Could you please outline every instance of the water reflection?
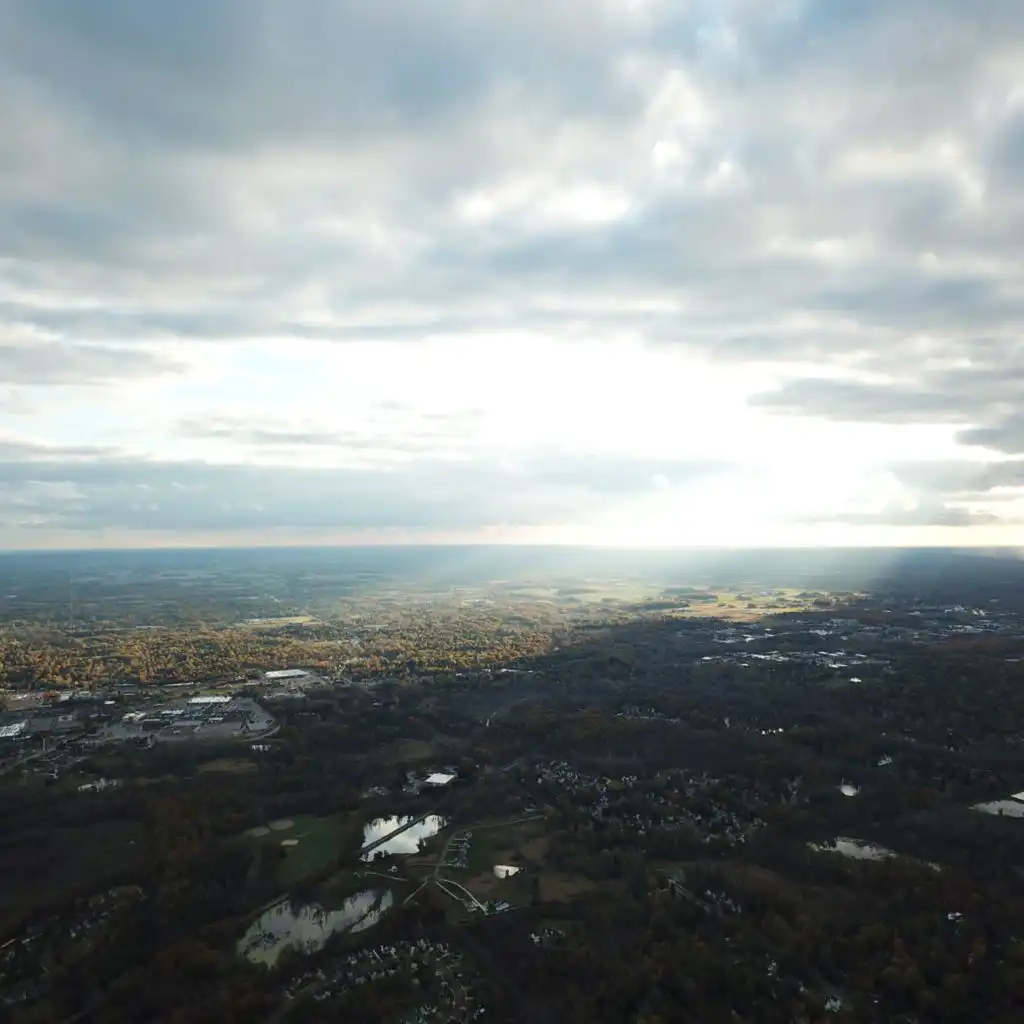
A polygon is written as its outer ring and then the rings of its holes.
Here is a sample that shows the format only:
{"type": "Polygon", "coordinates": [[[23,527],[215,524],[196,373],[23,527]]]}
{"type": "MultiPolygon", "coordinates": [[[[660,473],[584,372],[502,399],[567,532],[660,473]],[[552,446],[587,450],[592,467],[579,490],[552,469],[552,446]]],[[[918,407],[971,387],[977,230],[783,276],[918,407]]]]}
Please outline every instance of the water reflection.
{"type": "Polygon", "coordinates": [[[380,856],[416,854],[424,840],[434,835],[444,827],[447,822],[441,815],[430,815],[412,825],[408,824],[415,820],[411,816],[378,818],[364,826],[362,861],[370,861],[380,856]],[[371,850],[366,849],[397,830],[408,827],[371,850]]]}
{"type": "Polygon", "coordinates": [[[813,850],[824,852],[837,852],[845,856],[863,860],[880,861],[896,855],[892,850],[867,842],[848,837],[838,837],[833,845],[825,843],[819,844],[813,843],[809,844],[813,850]]]}
{"type": "Polygon", "coordinates": [[[974,805],[974,810],[993,815],[1020,818],[1024,817],[1024,804],[1016,799],[1002,799],[974,805]]]}
{"type": "Polygon", "coordinates": [[[238,944],[238,951],[252,961],[273,966],[283,951],[289,947],[304,953],[312,953],[322,949],[330,935],[341,932],[360,932],[376,924],[392,905],[393,899],[390,890],[369,890],[348,898],[338,910],[328,910],[318,904],[295,906],[286,900],[271,907],[254,922],[238,944]]]}

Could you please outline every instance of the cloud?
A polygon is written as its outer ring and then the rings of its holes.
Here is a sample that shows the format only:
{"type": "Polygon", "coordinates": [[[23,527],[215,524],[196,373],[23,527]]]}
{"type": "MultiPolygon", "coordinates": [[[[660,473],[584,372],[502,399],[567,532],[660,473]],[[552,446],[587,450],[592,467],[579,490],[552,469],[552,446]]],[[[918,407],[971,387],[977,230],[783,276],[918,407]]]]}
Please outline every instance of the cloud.
{"type": "Polygon", "coordinates": [[[234,445],[257,449],[319,449],[364,452],[426,453],[435,457],[445,451],[473,454],[473,446],[466,443],[479,419],[473,410],[446,412],[424,412],[393,403],[378,403],[358,428],[334,429],[309,419],[297,421],[270,416],[257,419],[238,416],[214,416],[203,418],[184,418],[177,423],[176,432],[185,438],[229,442],[234,445]]]}
{"type": "Polygon", "coordinates": [[[840,421],[870,421],[896,424],[938,422],[946,422],[959,416],[959,403],[955,396],[897,384],[872,384],[828,378],[806,378],[790,382],[773,391],[761,393],[752,400],[753,404],[797,415],[822,417],[840,421]]]}
{"type": "Polygon", "coordinates": [[[365,440],[363,436],[353,431],[335,431],[318,428],[314,425],[303,428],[299,428],[285,424],[276,425],[224,417],[216,417],[202,420],[188,419],[179,422],[178,430],[184,437],[193,438],[228,440],[245,445],[272,447],[342,446],[365,440]]]}
{"type": "Polygon", "coordinates": [[[56,341],[43,338],[8,340],[0,334],[0,384],[43,386],[65,385],[86,386],[106,384],[120,380],[149,378],[165,374],[182,372],[183,366],[170,355],[141,348],[56,341]]]}
{"type": "Polygon", "coordinates": [[[54,462],[66,465],[68,460],[93,460],[116,457],[117,453],[109,448],[87,445],[56,445],[0,436],[0,463],[12,471],[18,466],[32,467],[37,464],[43,465],[54,462]]]}
{"type": "Polygon", "coordinates": [[[1024,416],[1016,415],[999,420],[987,426],[969,428],[958,433],[958,439],[962,444],[981,446],[1010,455],[1024,455],[1024,416]]]}
{"type": "MultiPolygon", "coordinates": [[[[586,405],[588,369],[597,346],[644,343],[654,374],[662,351],[763,378],[748,425],[727,438],[738,461],[751,434],[797,417],[811,430],[882,424],[893,444],[921,424],[943,429],[969,469],[916,484],[926,516],[941,515],[957,486],[973,494],[1024,484],[1015,469],[989,466],[991,454],[1024,455],[1018,393],[1024,377],[1024,295],[1017,280],[1024,257],[1024,93],[1019,81],[1019,0],[866,2],[743,0],[728,4],[553,0],[537,8],[510,1],[451,0],[442,13],[406,2],[183,0],[177,4],[48,2],[0,5],[0,85],[6,116],[0,147],[0,385],[16,385],[31,433],[51,446],[8,465],[39,459],[49,474],[72,437],[102,449],[120,429],[149,459],[107,454],[78,469],[72,522],[135,527],[145,518],[110,479],[122,470],[162,493],[176,471],[216,492],[202,459],[225,462],[242,499],[153,500],[152,515],[171,531],[238,522],[333,523],[350,506],[352,521],[449,522],[466,530],[503,514],[495,495],[517,491],[506,514],[534,523],[688,472],[685,457],[665,466],[612,403],[628,442],[569,446],[561,462],[537,457],[535,437],[476,438],[489,420],[430,420],[429,396],[459,391],[450,364],[424,371],[416,410],[384,416],[390,376],[359,378],[373,415],[292,419],[272,407],[259,419],[238,414],[242,395],[271,388],[288,354],[306,342],[346,347],[400,341],[409,350],[447,339],[487,349],[493,378],[466,401],[495,406],[529,336],[573,352],[578,372],[558,381],[567,423],[586,405]],[[366,470],[280,468],[290,456],[327,459],[358,453],[366,470]],[[128,429],[98,386],[114,384],[136,412],[128,429]],[[202,384],[174,382],[202,366],[202,384]]],[[[524,420],[536,399],[526,387],[519,399],[524,420]]],[[[680,404],[697,399],[680,373],[680,404]]]]}
{"type": "Polygon", "coordinates": [[[91,452],[84,459],[78,449],[64,454],[74,458],[41,458],[32,446],[15,446],[0,449],[0,531],[28,527],[80,531],[105,529],[179,531],[229,534],[236,531],[289,528],[324,531],[401,528],[416,530],[476,530],[492,526],[536,526],[576,519],[612,500],[627,501],[659,488],[658,474],[681,486],[693,485],[726,469],[714,463],[613,461],[537,455],[500,465],[482,459],[458,464],[425,458],[402,468],[337,468],[265,467],[236,463],[158,462],[91,452]]]}
{"type": "MultiPolygon", "coordinates": [[[[731,16],[662,11],[640,18],[562,0],[527,18],[512,4],[449,4],[441,20],[389,1],[374,5],[297,3],[285,15],[266,3],[186,3],[166,11],[113,2],[88,13],[68,1],[7,10],[5,66],[21,112],[9,146],[16,156],[4,206],[9,250],[40,261],[86,261],[92,279],[115,288],[122,312],[79,312],[77,320],[213,336],[316,330],[344,339],[348,326],[289,318],[289,291],[344,269],[352,285],[336,284],[333,306],[349,300],[391,302],[406,288],[447,318],[478,288],[514,313],[535,285],[585,292],[606,284],[625,292],[684,288],[700,315],[718,318],[726,295],[743,321],[792,304],[891,326],[935,324],[950,316],[983,322],[1008,308],[991,274],[951,268],[937,278],[916,263],[921,250],[946,250],[944,233],[956,230],[972,251],[995,217],[963,196],[962,163],[1006,160],[1015,137],[1015,114],[992,111],[983,138],[970,120],[969,100],[998,86],[991,71],[1012,4],[989,4],[984,34],[952,4],[864,5],[857,17],[838,17],[819,1],[788,17],[783,5],[738,5],[731,16]],[[155,267],[186,300],[169,308],[124,291],[122,284],[155,267]],[[580,231],[543,211],[591,209],[614,193],[609,220],[580,231]],[[916,40],[922,24],[931,26],[936,47],[913,64],[890,60],[894,39],[916,40]],[[190,270],[213,271],[197,304],[190,270]],[[678,154],[659,173],[656,152],[678,154]],[[933,89],[940,86],[948,100],[936,110],[933,89]]],[[[494,311],[467,315],[479,324],[493,323],[494,311]]]]}
{"type": "Polygon", "coordinates": [[[827,516],[810,517],[806,521],[813,524],[836,523],[853,526],[950,527],[958,528],[982,526],[1019,524],[1024,523],[1024,519],[1000,517],[991,512],[974,510],[941,504],[926,504],[909,508],[890,506],[874,512],[845,512],[827,516]]]}

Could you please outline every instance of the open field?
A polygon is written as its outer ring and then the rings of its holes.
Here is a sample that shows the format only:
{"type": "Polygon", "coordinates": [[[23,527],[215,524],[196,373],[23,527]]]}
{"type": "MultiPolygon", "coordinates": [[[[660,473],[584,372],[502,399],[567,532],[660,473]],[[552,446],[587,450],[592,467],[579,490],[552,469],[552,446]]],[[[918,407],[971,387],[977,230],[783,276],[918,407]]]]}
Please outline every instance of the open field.
{"type": "Polygon", "coordinates": [[[756,592],[729,590],[714,591],[716,601],[692,601],[689,606],[673,612],[675,616],[686,618],[718,618],[741,622],[760,620],[784,613],[805,611],[812,607],[811,600],[797,597],[802,591],[793,588],[777,589],[770,595],[762,595],[756,592]]]}
{"type": "Polygon", "coordinates": [[[353,822],[346,816],[336,815],[321,818],[311,815],[301,815],[293,819],[283,819],[249,830],[245,835],[249,840],[273,848],[272,853],[284,848],[287,852],[278,867],[278,880],[282,886],[287,887],[328,870],[338,861],[354,826],[353,822]],[[290,844],[283,848],[282,843],[290,844]]]}
{"type": "Polygon", "coordinates": [[[671,875],[682,873],[689,877],[695,873],[699,876],[711,875],[719,879],[733,891],[748,897],[761,898],[794,897],[800,887],[774,871],[759,865],[737,860],[696,860],[675,862],[659,861],[650,864],[653,869],[671,875]]]}
{"type": "Polygon", "coordinates": [[[503,900],[514,906],[521,906],[527,904],[532,896],[534,881],[533,877],[522,873],[503,879],[497,878],[491,870],[477,875],[463,879],[462,884],[481,901],[503,900]]]}
{"type": "Polygon", "coordinates": [[[245,620],[242,625],[251,629],[272,628],[290,625],[299,625],[308,624],[318,621],[313,615],[298,615],[266,618],[256,618],[245,620]]]}
{"type": "Polygon", "coordinates": [[[543,902],[568,902],[576,897],[591,893],[597,889],[597,884],[580,875],[570,875],[550,870],[542,870],[539,876],[540,897],[543,902]]]}
{"type": "Polygon", "coordinates": [[[532,820],[506,822],[480,823],[459,828],[453,834],[462,836],[472,833],[466,869],[459,869],[464,875],[472,876],[491,871],[495,864],[505,864],[524,867],[531,858],[526,856],[527,847],[531,852],[534,860],[542,850],[546,854],[547,842],[543,835],[546,822],[540,817],[532,820]]]}
{"type": "Polygon", "coordinates": [[[409,739],[411,740],[401,740],[380,751],[387,761],[397,763],[413,763],[433,760],[439,755],[440,745],[434,741],[409,739]]]}
{"type": "MultiPolygon", "coordinates": [[[[542,833],[546,824],[542,818],[534,819],[506,822],[480,823],[451,830],[435,848],[433,858],[435,863],[449,837],[471,835],[466,867],[438,867],[438,875],[456,880],[481,901],[504,900],[516,907],[529,903],[534,891],[535,872],[547,851],[548,841],[542,833]],[[493,871],[497,865],[516,867],[520,871],[505,878],[498,878],[493,871]]],[[[432,872],[425,864],[415,866],[416,874],[425,877],[432,872]]]]}
{"type": "Polygon", "coordinates": [[[242,759],[219,758],[203,763],[197,771],[201,774],[209,773],[242,774],[254,773],[257,769],[256,762],[242,759]]]}
{"type": "Polygon", "coordinates": [[[520,852],[529,866],[539,866],[544,864],[549,851],[550,841],[546,836],[539,836],[521,843],[520,852]]]}

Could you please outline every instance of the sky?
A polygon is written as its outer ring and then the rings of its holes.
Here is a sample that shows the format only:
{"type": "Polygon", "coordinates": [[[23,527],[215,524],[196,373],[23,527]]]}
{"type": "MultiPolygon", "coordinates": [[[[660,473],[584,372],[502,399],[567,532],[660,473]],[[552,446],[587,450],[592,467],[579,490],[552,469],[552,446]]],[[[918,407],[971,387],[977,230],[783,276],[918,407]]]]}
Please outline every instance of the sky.
{"type": "Polygon", "coordinates": [[[0,549],[236,544],[506,542],[648,545],[1024,545],[1024,13],[1019,0],[488,0],[347,0],[0,0],[0,549]]]}

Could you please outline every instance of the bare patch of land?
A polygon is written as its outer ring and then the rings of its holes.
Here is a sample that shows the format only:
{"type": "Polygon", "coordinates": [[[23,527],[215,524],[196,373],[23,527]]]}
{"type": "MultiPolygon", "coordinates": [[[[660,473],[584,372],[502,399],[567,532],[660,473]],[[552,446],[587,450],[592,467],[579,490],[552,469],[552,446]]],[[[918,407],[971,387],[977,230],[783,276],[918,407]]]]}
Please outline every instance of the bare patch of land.
{"type": "Polygon", "coordinates": [[[575,898],[595,891],[597,887],[595,883],[580,875],[571,875],[549,870],[544,870],[539,874],[540,897],[543,902],[569,902],[575,898]]]}
{"type": "Polygon", "coordinates": [[[209,773],[246,774],[255,772],[257,768],[255,762],[246,760],[225,758],[222,758],[203,763],[198,770],[200,774],[209,773]]]}

